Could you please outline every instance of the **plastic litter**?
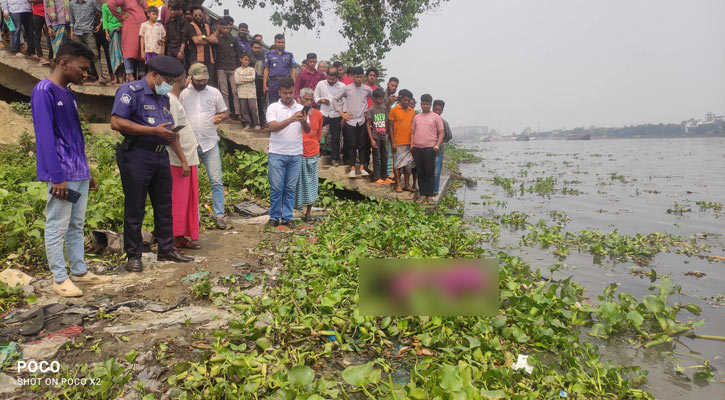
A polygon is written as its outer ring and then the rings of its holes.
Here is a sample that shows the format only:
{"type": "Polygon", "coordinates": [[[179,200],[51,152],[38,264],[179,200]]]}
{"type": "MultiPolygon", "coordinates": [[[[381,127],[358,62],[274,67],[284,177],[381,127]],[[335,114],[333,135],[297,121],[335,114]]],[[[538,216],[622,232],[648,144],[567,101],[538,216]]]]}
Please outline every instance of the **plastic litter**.
{"type": "Polygon", "coordinates": [[[22,350],[23,358],[28,359],[47,359],[54,356],[57,352],[66,342],[70,340],[71,336],[77,335],[83,332],[83,327],[76,325],[49,334],[40,340],[31,342],[22,346],[22,350]]]}
{"type": "Polygon", "coordinates": [[[209,271],[198,271],[188,275],[182,279],[183,284],[184,283],[192,283],[200,281],[209,276],[209,271]]]}
{"type": "Polygon", "coordinates": [[[245,262],[242,262],[238,263],[232,264],[232,267],[238,268],[243,267],[248,265],[249,264],[245,262]]]}
{"type": "Polygon", "coordinates": [[[256,202],[246,201],[248,202],[243,202],[235,205],[234,207],[237,212],[246,217],[256,217],[266,215],[269,210],[260,206],[256,202]]]}
{"type": "Polygon", "coordinates": [[[12,342],[5,346],[0,346],[0,368],[8,360],[12,359],[15,355],[19,354],[18,343],[12,342]]]}
{"type": "Polygon", "coordinates": [[[568,392],[564,391],[565,390],[560,390],[559,395],[560,398],[569,398],[568,392]]]}
{"type": "Polygon", "coordinates": [[[531,374],[533,371],[533,366],[529,365],[528,360],[529,355],[525,355],[519,354],[516,363],[511,367],[515,370],[518,370],[523,369],[526,373],[531,374]]]}

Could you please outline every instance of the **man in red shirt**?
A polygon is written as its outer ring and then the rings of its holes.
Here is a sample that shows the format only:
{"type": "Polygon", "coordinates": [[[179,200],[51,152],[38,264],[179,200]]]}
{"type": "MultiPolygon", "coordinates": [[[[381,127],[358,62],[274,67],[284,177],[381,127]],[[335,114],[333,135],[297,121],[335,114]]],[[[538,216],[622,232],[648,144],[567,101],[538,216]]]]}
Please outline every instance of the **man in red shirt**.
{"type": "MultiPolygon", "coordinates": [[[[304,67],[296,77],[295,88],[295,97],[299,103],[303,104],[300,92],[302,88],[308,88],[314,91],[315,88],[318,82],[326,79],[326,75],[316,68],[317,62],[317,55],[314,53],[308,53],[304,63],[304,67]]],[[[319,109],[319,105],[313,101],[311,106],[319,109]]]]}

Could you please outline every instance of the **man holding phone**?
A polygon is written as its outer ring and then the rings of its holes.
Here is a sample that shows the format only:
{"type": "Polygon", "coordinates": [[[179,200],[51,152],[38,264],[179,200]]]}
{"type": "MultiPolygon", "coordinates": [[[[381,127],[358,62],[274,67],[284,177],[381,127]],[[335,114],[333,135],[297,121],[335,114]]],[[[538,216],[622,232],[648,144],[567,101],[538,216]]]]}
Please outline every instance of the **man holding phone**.
{"type": "Polygon", "coordinates": [[[178,252],[173,245],[172,192],[172,180],[169,157],[165,146],[179,139],[179,134],[173,131],[173,122],[168,95],[178,77],[184,73],[184,66],[175,58],[167,56],[156,56],[148,63],[149,73],[140,80],[124,84],[116,92],[111,119],[111,128],[124,135],[124,141],[116,147],[116,156],[124,192],[124,249],[128,259],[124,270],[131,272],[143,272],[143,265],[141,259],[143,250],[142,231],[147,193],[150,198],[154,216],[154,234],[158,244],[157,260],[162,261],[187,262],[194,260],[178,252]]]}
{"type": "Polygon", "coordinates": [[[97,183],[91,176],[85,153],[85,147],[75,95],[68,87],[70,83],[81,84],[87,76],[94,56],[88,47],[78,42],[70,42],[61,46],[56,53],[56,66],[50,77],[39,82],[31,94],[31,104],[36,141],[37,179],[48,182],[49,194],[46,207],[45,242],[46,253],[50,269],[54,277],[53,291],[64,298],[82,296],[84,292],[73,283],[86,284],[101,284],[110,282],[113,278],[109,276],[100,276],[88,271],[84,258],[84,229],[88,190],[97,190],[97,183]],[[70,265],[71,278],[66,271],[66,256],[70,265]],[[63,239],[68,253],[64,254],[63,239]]]}
{"type": "Polygon", "coordinates": [[[279,80],[278,101],[269,105],[266,115],[271,132],[270,137],[268,155],[268,175],[270,186],[270,203],[268,227],[276,227],[282,225],[294,230],[293,210],[296,194],[296,190],[302,164],[303,148],[303,140],[302,131],[309,133],[311,129],[307,112],[310,108],[306,108],[295,101],[294,90],[294,81],[288,77],[279,80]]]}

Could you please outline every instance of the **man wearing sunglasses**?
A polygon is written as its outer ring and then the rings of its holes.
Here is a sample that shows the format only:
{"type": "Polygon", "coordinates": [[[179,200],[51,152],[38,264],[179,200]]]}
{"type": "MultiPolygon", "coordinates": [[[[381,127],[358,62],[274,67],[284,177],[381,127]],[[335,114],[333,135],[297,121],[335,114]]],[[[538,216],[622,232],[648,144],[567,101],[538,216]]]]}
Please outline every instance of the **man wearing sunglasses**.
{"type": "Polygon", "coordinates": [[[145,212],[145,205],[147,194],[150,198],[154,216],[154,234],[158,244],[157,260],[162,261],[188,262],[194,259],[178,252],[173,245],[173,230],[171,193],[172,189],[172,180],[166,147],[178,139],[179,135],[173,129],[174,125],[167,93],[172,89],[176,78],[184,74],[184,66],[175,58],[167,56],[157,56],[148,63],[149,73],[142,79],[124,84],[117,90],[112,111],[111,128],[123,134],[125,140],[117,146],[116,155],[122,181],[125,199],[124,210],[124,248],[128,260],[124,269],[129,272],[143,272],[141,257],[143,251],[142,228],[145,212]]]}

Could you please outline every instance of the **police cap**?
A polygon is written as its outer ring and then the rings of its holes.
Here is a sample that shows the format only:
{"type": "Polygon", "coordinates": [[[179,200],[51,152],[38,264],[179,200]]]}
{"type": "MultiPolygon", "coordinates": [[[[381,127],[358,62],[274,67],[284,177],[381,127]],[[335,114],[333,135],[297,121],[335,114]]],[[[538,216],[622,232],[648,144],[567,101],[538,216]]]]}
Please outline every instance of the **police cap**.
{"type": "Polygon", "coordinates": [[[172,77],[176,77],[181,76],[184,72],[184,66],[180,61],[173,57],[160,55],[153,58],[149,61],[148,65],[149,69],[156,72],[161,75],[172,77]]]}

